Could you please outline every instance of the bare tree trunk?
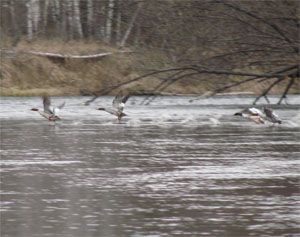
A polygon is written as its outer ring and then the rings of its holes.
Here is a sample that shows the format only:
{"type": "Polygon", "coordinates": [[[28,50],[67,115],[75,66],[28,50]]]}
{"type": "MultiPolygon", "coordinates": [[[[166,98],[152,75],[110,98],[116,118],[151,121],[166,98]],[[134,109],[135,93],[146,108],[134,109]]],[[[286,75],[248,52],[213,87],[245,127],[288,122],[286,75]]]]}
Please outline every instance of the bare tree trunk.
{"type": "Polygon", "coordinates": [[[60,37],[64,39],[64,40],[68,40],[69,36],[68,25],[68,19],[69,21],[68,14],[68,6],[66,2],[65,1],[59,2],[59,0],[55,0],[55,5],[57,10],[57,14],[56,17],[58,21],[56,24],[57,33],[58,31],[60,36],[60,37]]]}
{"type": "Polygon", "coordinates": [[[26,3],[27,11],[27,36],[29,40],[32,40],[33,36],[33,31],[32,16],[32,11],[31,2],[27,2],[29,3],[26,3]]]}
{"type": "Polygon", "coordinates": [[[67,1],[66,4],[67,4],[66,7],[68,23],[68,27],[67,38],[69,39],[73,39],[74,35],[73,18],[73,6],[72,1],[67,1]]]}
{"type": "Polygon", "coordinates": [[[110,43],[112,34],[112,26],[114,10],[114,0],[109,0],[108,7],[107,15],[106,30],[106,42],[109,43],[110,43]]]}
{"type": "Polygon", "coordinates": [[[120,42],[121,38],[121,21],[122,17],[121,10],[121,0],[118,0],[117,5],[118,3],[117,10],[116,15],[117,13],[116,22],[117,20],[116,25],[116,41],[117,43],[120,42]]]}
{"type": "Polygon", "coordinates": [[[138,6],[132,18],[124,35],[122,39],[122,40],[119,45],[120,47],[124,47],[125,44],[129,36],[134,25],[134,23],[138,15],[141,8],[142,8],[143,4],[141,1],[139,4],[138,2],[138,6]]]}
{"type": "Polygon", "coordinates": [[[61,6],[58,1],[59,0],[52,0],[49,2],[51,11],[51,16],[50,16],[53,22],[55,31],[56,34],[59,35],[62,33],[60,32],[65,32],[66,28],[66,25],[65,16],[60,17],[61,10],[62,12],[64,8],[64,4],[62,2],[61,6]]]}
{"type": "Polygon", "coordinates": [[[33,30],[35,33],[38,32],[38,26],[40,18],[40,9],[39,0],[31,0],[32,16],[32,20],[33,30]]]}
{"type": "Polygon", "coordinates": [[[136,31],[134,41],[134,46],[138,46],[141,33],[141,26],[139,22],[136,27],[136,31]]]}
{"type": "Polygon", "coordinates": [[[73,16],[74,14],[73,18],[75,27],[78,34],[79,38],[83,38],[83,34],[81,22],[80,15],[79,3],[78,0],[73,0],[73,5],[74,9],[73,16]]]}
{"type": "Polygon", "coordinates": [[[92,35],[93,31],[93,0],[87,0],[87,32],[89,38],[92,35]]]}
{"type": "Polygon", "coordinates": [[[51,9],[51,17],[54,22],[56,22],[57,18],[58,14],[59,16],[57,7],[56,3],[57,4],[56,0],[52,1],[50,1],[51,9]]]}
{"type": "Polygon", "coordinates": [[[104,14],[105,10],[105,6],[103,5],[101,5],[101,3],[97,1],[98,2],[94,2],[94,9],[96,9],[96,12],[94,16],[94,20],[93,24],[94,32],[96,39],[104,39],[105,41],[105,23],[104,25],[105,19],[104,14]]]}
{"type": "Polygon", "coordinates": [[[48,12],[49,4],[49,0],[45,0],[44,5],[43,16],[42,23],[43,21],[43,26],[42,30],[44,35],[46,35],[46,32],[48,20],[48,12]]]}
{"type": "Polygon", "coordinates": [[[12,36],[12,45],[13,47],[17,46],[17,45],[20,40],[21,33],[16,21],[15,6],[15,1],[11,1],[9,6],[10,12],[10,16],[13,32],[14,32],[12,36]]]}
{"type": "Polygon", "coordinates": [[[105,6],[103,6],[102,5],[101,10],[102,17],[99,19],[103,20],[99,22],[103,23],[99,25],[101,26],[98,28],[100,28],[99,32],[100,30],[100,34],[101,38],[104,38],[105,40],[106,36],[106,28],[104,22],[105,22],[104,15],[105,10],[105,6]]]}

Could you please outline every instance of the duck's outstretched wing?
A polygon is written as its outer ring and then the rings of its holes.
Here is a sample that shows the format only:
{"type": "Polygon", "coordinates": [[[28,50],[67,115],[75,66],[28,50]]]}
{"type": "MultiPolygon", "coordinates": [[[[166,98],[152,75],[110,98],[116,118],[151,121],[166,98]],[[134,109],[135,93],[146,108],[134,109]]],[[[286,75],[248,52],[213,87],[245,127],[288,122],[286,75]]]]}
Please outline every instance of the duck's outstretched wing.
{"type": "Polygon", "coordinates": [[[121,105],[123,97],[123,93],[121,90],[115,97],[113,100],[112,105],[113,108],[117,110],[123,109],[121,105]]]}
{"type": "Polygon", "coordinates": [[[46,96],[43,96],[43,102],[44,112],[50,114],[54,113],[53,112],[50,107],[51,106],[51,102],[50,97],[46,96]]]}
{"type": "Polygon", "coordinates": [[[132,94],[128,94],[124,96],[123,95],[122,102],[123,103],[125,104],[131,95],[132,94]]]}
{"type": "Polygon", "coordinates": [[[55,116],[56,115],[57,115],[61,109],[65,106],[65,102],[62,103],[58,106],[55,108],[54,107],[54,111],[53,111],[55,116]]]}
{"type": "Polygon", "coordinates": [[[275,113],[272,109],[268,108],[265,107],[264,110],[265,115],[267,120],[271,121],[269,122],[277,123],[281,124],[282,122],[279,118],[277,114],[275,114],[275,113]]]}
{"type": "Polygon", "coordinates": [[[57,107],[58,109],[62,109],[65,105],[65,101],[58,106],[57,107]]]}

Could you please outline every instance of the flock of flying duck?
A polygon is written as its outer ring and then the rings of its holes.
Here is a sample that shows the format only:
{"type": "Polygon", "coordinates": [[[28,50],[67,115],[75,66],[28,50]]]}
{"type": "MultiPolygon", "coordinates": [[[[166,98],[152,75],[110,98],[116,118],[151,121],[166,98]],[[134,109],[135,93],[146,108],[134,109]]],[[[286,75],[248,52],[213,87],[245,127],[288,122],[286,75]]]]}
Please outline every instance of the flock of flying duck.
{"type": "MultiPolygon", "coordinates": [[[[121,90],[116,96],[113,101],[112,104],[112,108],[107,108],[101,107],[96,110],[102,110],[107,112],[117,117],[119,122],[120,122],[122,117],[127,116],[123,111],[126,102],[130,96],[130,95],[123,96],[123,94],[121,90]]],[[[64,107],[65,103],[65,102],[56,107],[51,106],[51,102],[49,97],[44,95],[43,100],[43,111],[42,111],[37,108],[33,108],[30,110],[35,111],[36,111],[40,113],[40,115],[44,117],[50,121],[54,121],[61,120],[58,116],[58,112],[64,107]]]]}
{"type": "MultiPolygon", "coordinates": [[[[259,124],[264,124],[266,120],[272,123],[277,124],[275,123],[281,124],[282,122],[272,109],[265,107],[261,110],[254,108],[248,108],[234,114],[236,116],[241,116],[255,122],[259,124]]],[[[130,96],[130,95],[123,96],[122,90],[115,97],[112,102],[112,108],[105,108],[101,107],[96,110],[102,110],[107,112],[117,117],[119,124],[122,117],[127,116],[123,111],[125,106],[126,102],[130,96]]],[[[50,98],[47,96],[43,96],[43,111],[36,108],[32,108],[31,111],[36,111],[40,113],[40,115],[44,117],[50,121],[56,121],[61,119],[57,114],[64,106],[65,102],[56,107],[51,106],[50,98]]]]}

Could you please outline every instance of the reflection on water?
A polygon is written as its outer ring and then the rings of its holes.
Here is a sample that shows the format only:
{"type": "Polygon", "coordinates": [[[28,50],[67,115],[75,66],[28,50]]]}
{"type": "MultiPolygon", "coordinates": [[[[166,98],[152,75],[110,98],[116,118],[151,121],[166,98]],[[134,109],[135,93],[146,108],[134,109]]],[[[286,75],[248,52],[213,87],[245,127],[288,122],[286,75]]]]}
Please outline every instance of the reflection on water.
{"type": "MultiPolygon", "coordinates": [[[[41,104],[40,98],[2,98],[1,103],[1,161],[1,236],[177,236],[296,236],[299,232],[299,105],[281,106],[274,108],[285,123],[279,126],[258,125],[231,115],[251,102],[252,98],[244,97],[222,97],[189,103],[189,97],[161,97],[149,106],[138,106],[138,98],[130,99],[126,111],[130,116],[124,118],[120,125],[114,116],[94,110],[99,104],[110,105],[111,97],[100,98],[88,108],[77,105],[86,99],[80,97],[70,98],[53,98],[54,104],[66,99],[67,105],[61,113],[62,121],[53,125],[36,113],[28,110],[41,104]]],[[[291,97],[295,101],[299,101],[299,97],[291,97]]]]}

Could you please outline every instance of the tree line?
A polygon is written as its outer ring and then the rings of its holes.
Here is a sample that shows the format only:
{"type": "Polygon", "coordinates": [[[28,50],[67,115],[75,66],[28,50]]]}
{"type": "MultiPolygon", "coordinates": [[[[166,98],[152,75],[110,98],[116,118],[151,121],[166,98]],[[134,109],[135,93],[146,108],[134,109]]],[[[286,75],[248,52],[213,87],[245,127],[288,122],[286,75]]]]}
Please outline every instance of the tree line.
{"type": "Polygon", "coordinates": [[[153,69],[137,80],[147,79],[149,74],[162,78],[161,83],[154,88],[157,92],[164,89],[169,85],[186,78],[202,81],[213,76],[217,83],[213,83],[211,94],[221,92],[227,89],[250,81],[258,83],[270,81],[270,85],[258,96],[256,101],[263,97],[267,98],[268,94],[274,86],[284,82],[285,86],[279,104],[289,91],[291,87],[299,85],[299,0],[239,1],[223,0],[199,0],[189,1],[167,0],[44,0],[1,0],[1,37],[9,37],[13,39],[12,47],[16,46],[21,39],[33,40],[37,38],[59,38],[65,40],[88,39],[119,47],[144,47],[162,51],[168,55],[174,66],[172,69],[153,69]]]}
{"type": "Polygon", "coordinates": [[[38,37],[44,37],[61,38],[67,41],[75,39],[93,39],[122,46],[124,46],[130,35],[132,43],[138,36],[139,27],[136,19],[144,4],[143,1],[107,0],[1,0],[1,35],[6,35],[14,39],[15,45],[24,35],[28,40],[32,40],[38,37]]]}

